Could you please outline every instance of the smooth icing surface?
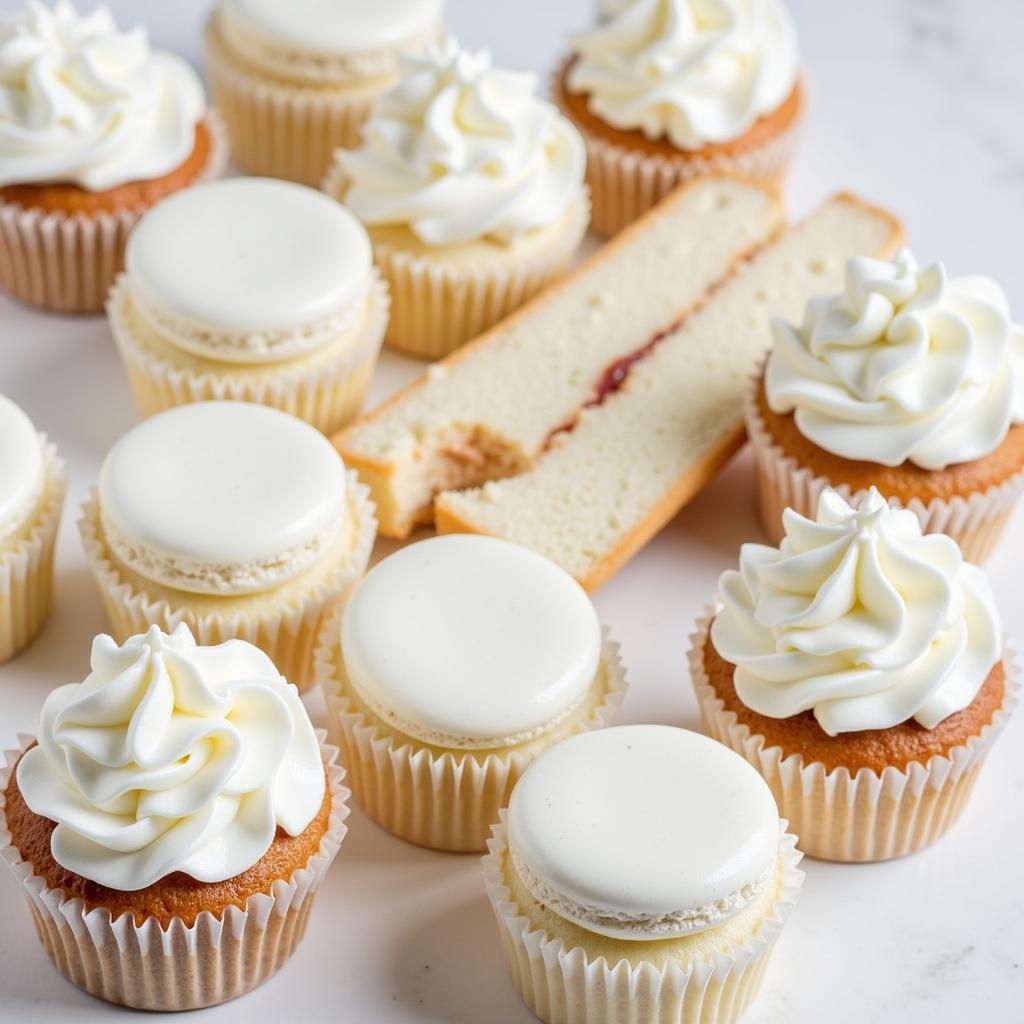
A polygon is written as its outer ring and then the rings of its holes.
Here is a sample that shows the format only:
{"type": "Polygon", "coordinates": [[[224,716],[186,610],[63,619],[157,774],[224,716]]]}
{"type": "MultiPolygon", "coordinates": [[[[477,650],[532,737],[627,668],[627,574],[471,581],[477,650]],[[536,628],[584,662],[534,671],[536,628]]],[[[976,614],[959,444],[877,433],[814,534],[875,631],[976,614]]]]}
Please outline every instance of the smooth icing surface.
{"type": "Polygon", "coordinates": [[[707,144],[733,141],[747,132],[758,118],[779,108],[793,89],[798,73],[796,34],[792,18],[780,0],[600,0],[598,27],[574,37],[571,44],[578,57],[567,82],[573,91],[588,94],[590,109],[610,125],[625,130],[639,129],[649,138],[667,138],[679,149],[695,149],[707,144]]]}
{"type": "Polygon", "coordinates": [[[585,148],[579,133],[551,104],[536,97],[536,76],[492,69],[489,51],[469,52],[450,41],[402,59],[403,80],[375,102],[359,149],[337,152],[349,184],[343,200],[365,224],[406,226],[427,245],[454,245],[486,237],[510,243],[525,233],[557,222],[581,192],[585,166],[585,148]]]}
{"type": "Polygon", "coordinates": [[[309,425],[285,413],[255,404],[217,401],[180,406],[147,419],[125,434],[111,449],[104,462],[99,481],[99,501],[105,539],[116,555],[142,575],[175,588],[206,593],[237,593],[263,589],[292,577],[312,563],[332,540],[344,514],[345,484],[344,465],[330,442],[309,425]]]}
{"type": "Polygon", "coordinates": [[[194,149],[196,124],[205,114],[205,99],[199,78],[185,60],[171,54],[152,50],[142,26],[120,32],[108,8],[101,6],[81,16],[70,3],[60,0],[51,8],[36,0],[29,0],[24,10],[0,15],[0,185],[67,181],[94,191],[109,189],[127,182],[161,177],[182,164],[194,149]]]}
{"type": "Polygon", "coordinates": [[[769,406],[778,413],[794,412],[797,429],[820,448],[842,457],[897,467],[907,460],[925,469],[940,469],[986,456],[1003,442],[1011,424],[1024,422],[1024,328],[1012,324],[1005,295],[995,283],[983,277],[948,279],[941,262],[921,269],[906,248],[890,262],[857,257],[847,262],[845,291],[811,300],[800,328],[779,320],[773,324],[774,350],[767,367],[765,385],[769,406]]]}
{"type": "Polygon", "coordinates": [[[28,417],[13,401],[0,394],[0,540],[21,526],[31,513],[45,482],[45,469],[42,448],[38,434],[28,417]]]}
{"type": "Polygon", "coordinates": [[[341,642],[346,670],[353,686],[369,707],[403,731],[423,741],[441,746],[483,748],[521,742],[551,728],[583,700],[596,676],[600,662],[601,633],[595,609],[584,591],[567,573],[539,555],[509,542],[480,536],[448,535],[409,545],[380,562],[359,585],[343,616],[341,642]]]}
{"type": "Polygon", "coordinates": [[[771,718],[787,718],[810,709],[827,734],[889,728],[912,718],[928,729],[972,702],[1001,653],[1001,621],[990,586],[980,568],[964,562],[956,542],[941,533],[922,536],[919,520],[912,511],[892,509],[873,487],[856,511],[834,491],[823,492],[814,522],[787,509],[784,517],[785,537],[779,548],[747,543],[741,549],[740,570],[723,573],[719,587],[724,606],[713,622],[711,637],[718,654],[736,666],[734,681],[737,694],[746,706],[771,718]]]}
{"type": "MultiPolygon", "coordinates": [[[[247,358],[253,354],[262,333],[304,328],[343,312],[369,286],[372,258],[369,241],[361,224],[338,203],[318,191],[289,182],[254,178],[233,178],[180,191],[151,209],[131,233],[125,257],[130,288],[156,309],[201,328],[256,337],[242,351],[247,358]]],[[[215,340],[201,338],[196,344],[218,347],[218,353],[231,357],[215,340]]]]}
{"type": "Polygon", "coordinates": [[[754,768],[724,745],[687,730],[657,725],[629,725],[575,735],[544,753],[527,769],[512,793],[507,820],[510,853],[521,878],[538,900],[557,913],[594,932],[626,939],[665,938],[701,930],[742,910],[767,883],[777,856],[780,820],[770,789],[754,768]]]}
{"type": "Polygon", "coordinates": [[[199,647],[183,623],[169,636],[155,626],[119,647],[111,637],[100,634],[92,644],[91,671],[84,681],[54,689],[43,706],[36,747],[27,752],[18,766],[17,783],[30,810],[57,823],[50,842],[54,859],[67,869],[99,884],[126,892],[141,889],[178,870],[202,882],[224,881],[250,868],[269,850],[279,826],[292,836],[301,833],[315,817],[326,793],[324,769],[313,727],[295,688],[284,680],[265,653],[245,641],[231,640],[215,647],[199,647]]]}

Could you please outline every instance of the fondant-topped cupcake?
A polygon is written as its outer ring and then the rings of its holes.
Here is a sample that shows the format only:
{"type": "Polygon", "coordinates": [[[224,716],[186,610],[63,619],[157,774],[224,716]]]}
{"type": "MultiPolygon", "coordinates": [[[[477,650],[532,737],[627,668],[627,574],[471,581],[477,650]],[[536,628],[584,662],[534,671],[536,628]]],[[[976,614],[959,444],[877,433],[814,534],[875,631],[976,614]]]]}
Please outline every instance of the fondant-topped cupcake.
{"type": "Polygon", "coordinates": [[[945,531],[957,540],[966,556],[978,561],[989,552],[1024,485],[1024,333],[1011,319],[1006,298],[995,283],[982,277],[948,279],[941,263],[921,269],[907,250],[900,251],[892,262],[858,258],[848,262],[844,291],[812,300],[800,327],[779,320],[773,325],[774,349],[748,408],[748,426],[758,462],[761,509],[766,529],[777,539],[782,508],[789,506],[808,516],[826,485],[857,496],[874,484],[886,498],[916,511],[926,532],[945,531]]]}
{"type": "Polygon", "coordinates": [[[535,76],[494,69],[488,51],[470,52],[449,41],[403,60],[401,82],[375,102],[359,148],[339,151],[324,188],[346,204],[367,225],[378,263],[396,298],[387,341],[410,353],[434,357],[445,354],[503,317],[560,272],[570,260],[587,226],[587,200],[583,184],[585,153],[579,134],[551,105],[535,96],[535,76]]]}

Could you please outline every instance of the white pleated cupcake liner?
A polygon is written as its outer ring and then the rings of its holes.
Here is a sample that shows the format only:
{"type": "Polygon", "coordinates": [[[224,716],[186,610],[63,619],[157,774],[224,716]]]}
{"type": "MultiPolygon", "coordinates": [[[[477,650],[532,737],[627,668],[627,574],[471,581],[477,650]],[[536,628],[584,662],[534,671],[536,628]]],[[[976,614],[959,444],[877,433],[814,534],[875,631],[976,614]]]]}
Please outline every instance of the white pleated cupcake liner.
{"type": "Polygon", "coordinates": [[[0,767],[0,858],[7,862],[27,899],[40,939],[52,963],[67,980],[92,995],[114,1003],[145,1010],[174,1011],[210,1006],[241,996],[268,980],[292,955],[303,936],[316,893],[347,832],[349,790],[343,786],[345,771],[337,763],[338,749],[325,743],[323,730],[316,731],[327,773],[332,804],[328,826],[315,855],[289,878],[275,881],[270,893],[250,895],[244,909],[231,904],[219,916],[204,910],[191,926],[175,917],[164,930],[152,917],[138,926],[129,912],[114,918],[108,908],[89,909],[80,898],[67,899],[62,890],[49,887],[13,845],[5,814],[5,792],[16,763],[35,739],[20,734],[18,749],[5,751],[6,767],[0,767]]]}
{"type": "MultiPolygon", "coordinates": [[[[19,204],[0,200],[0,287],[18,300],[56,312],[89,313],[102,311],[109,289],[123,266],[124,251],[129,233],[150,206],[135,207],[118,210],[68,214],[35,208],[25,209],[19,204]]],[[[210,152],[206,165],[190,185],[221,177],[226,169],[230,150],[227,132],[217,111],[210,109],[204,122],[210,137],[210,152]]]]}
{"type": "MultiPolygon", "coordinates": [[[[777,444],[768,429],[756,401],[762,381],[759,372],[746,398],[744,409],[748,437],[754,453],[758,512],[763,526],[774,545],[783,538],[782,513],[788,507],[808,518],[815,518],[820,493],[831,486],[856,507],[867,492],[863,489],[853,492],[851,487],[841,481],[834,482],[803,467],[777,444]]],[[[884,494],[890,506],[909,509],[919,518],[924,533],[945,533],[957,542],[966,560],[976,563],[984,561],[996,546],[1024,490],[1023,470],[1000,484],[967,496],[957,496],[948,501],[938,498],[925,502],[915,498],[906,503],[884,494]]]]}
{"type": "Polygon", "coordinates": [[[986,757],[1020,699],[1020,685],[1012,651],[1003,651],[1006,685],[1003,703],[982,731],[944,756],[934,755],[927,763],[913,762],[904,769],[888,766],[881,773],[862,767],[854,773],[844,767],[829,770],[820,762],[806,763],[801,754],[786,755],[779,746],[768,746],[765,738],[738,721],[735,712],[727,710],[710,683],[704,660],[704,649],[716,609],[709,607],[697,624],[688,654],[691,676],[707,734],[742,755],[769,783],[783,817],[787,818],[804,854],[815,858],[841,862],[870,862],[891,859],[917,852],[936,841],[954,824],[964,807],[986,757]]]}
{"type": "MultiPolygon", "coordinates": [[[[458,266],[443,259],[417,255],[375,240],[374,258],[391,290],[392,309],[385,340],[389,346],[415,358],[438,359],[479,335],[525,303],[568,268],[586,232],[589,219],[589,195],[584,193],[571,209],[571,216],[553,243],[518,263],[490,269],[458,266]]],[[[345,188],[345,173],[336,162],[323,181],[323,190],[340,201],[345,188]]]]}
{"type": "Polygon", "coordinates": [[[156,599],[124,576],[103,538],[96,492],[83,504],[79,527],[83,543],[115,639],[120,643],[155,624],[169,634],[181,621],[187,624],[200,645],[215,645],[233,638],[245,640],[264,650],[284,677],[304,692],[314,684],[314,653],[322,622],[345,600],[365,572],[376,536],[375,510],[367,488],[350,469],[346,473],[346,486],[355,533],[350,554],[326,578],[286,601],[271,603],[272,591],[265,593],[266,603],[258,612],[197,613],[189,606],[190,594],[180,591],[173,605],[165,598],[156,599]]]}
{"type": "MultiPolygon", "coordinates": [[[[505,807],[514,785],[535,757],[514,749],[505,752],[489,752],[481,758],[468,751],[439,750],[419,743],[404,735],[379,728],[378,718],[355,708],[339,648],[339,619],[337,615],[326,620],[316,654],[316,673],[325,694],[330,739],[340,747],[354,797],[369,817],[389,832],[417,845],[453,852],[479,852],[486,848],[487,837],[500,809],[505,807]]],[[[611,725],[628,687],[617,647],[605,634],[603,650],[604,692],[600,705],[578,726],[581,732],[611,725]]]]}
{"type": "Polygon", "coordinates": [[[45,626],[53,605],[54,552],[67,486],[64,463],[55,446],[47,441],[45,435],[40,435],[44,463],[45,485],[40,507],[36,509],[26,532],[15,540],[0,544],[0,665],[27,647],[45,626]]]}
{"type": "Polygon", "coordinates": [[[392,83],[387,78],[374,85],[341,88],[309,87],[281,82],[250,69],[237,61],[223,44],[214,19],[209,20],[205,32],[205,60],[214,99],[231,132],[233,156],[237,163],[254,173],[319,186],[337,148],[352,148],[359,144],[361,130],[376,96],[392,83]]]}
{"type": "Polygon", "coordinates": [[[386,284],[375,274],[371,295],[372,311],[359,339],[331,359],[310,367],[283,362],[270,368],[258,379],[236,371],[225,362],[216,370],[178,365],[156,352],[134,331],[126,314],[126,305],[130,301],[127,280],[123,273],[116,281],[107,304],[108,320],[128,375],[139,411],[145,417],[176,406],[199,401],[228,399],[246,401],[277,408],[304,420],[327,435],[342,428],[359,415],[378,358],[388,319],[390,300],[386,284]]]}
{"type": "Polygon", "coordinates": [[[507,840],[504,810],[498,823],[493,826],[487,854],[482,861],[487,893],[498,924],[516,988],[531,1011],[546,1024],[729,1024],[738,1019],[756,995],[767,961],[786,920],[800,894],[804,873],[797,867],[802,856],[784,821],[780,823],[781,889],[772,910],[752,937],[706,959],[695,960],[685,968],[675,963],[660,968],[646,961],[634,965],[625,959],[610,965],[603,955],[593,959],[583,947],[568,948],[564,940],[541,929],[534,929],[506,884],[507,840]]]}

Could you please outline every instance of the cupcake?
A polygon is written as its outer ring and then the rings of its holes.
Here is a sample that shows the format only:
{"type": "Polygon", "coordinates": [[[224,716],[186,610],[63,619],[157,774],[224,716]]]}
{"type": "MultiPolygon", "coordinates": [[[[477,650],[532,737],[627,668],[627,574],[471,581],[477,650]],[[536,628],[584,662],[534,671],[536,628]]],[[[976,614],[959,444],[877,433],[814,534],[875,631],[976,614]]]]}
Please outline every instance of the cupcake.
{"type": "Polygon", "coordinates": [[[712,5],[691,0],[598,0],[598,26],[571,39],[572,53],[558,71],[552,87],[557,103],[586,139],[593,228],[612,236],[681,183],[702,175],[732,173],[776,184],[791,158],[805,101],[799,79],[796,33],[790,14],[780,0],[723,0],[712,5]]]}
{"type": "Polygon", "coordinates": [[[720,581],[721,607],[699,626],[690,656],[692,675],[707,732],[745,757],[764,775],[806,854],[836,861],[876,861],[912,853],[935,841],[959,816],[991,744],[1007,722],[1019,689],[1001,639],[1000,619],[990,587],[981,570],[963,560],[955,541],[943,535],[922,535],[919,521],[910,511],[891,508],[874,488],[856,510],[832,489],[822,493],[814,520],[787,509],[783,520],[785,536],[779,548],[747,543],[741,550],[739,571],[726,571],[720,581]]]}
{"type": "Polygon", "coordinates": [[[823,490],[832,486],[856,503],[872,484],[892,503],[913,510],[925,531],[952,535],[968,559],[979,563],[992,551],[1024,486],[1024,329],[1011,323],[1006,298],[996,284],[980,276],[948,280],[941,263],[920,269],[909,252],[902,249],[891,262],[856,257],[847,263],[845,289],[839,294],[811,299],[800,327],[777,320],[773,325],[774,349],[747,402],[746,420],[755,455],[761,520],[773,541],[779,540],[782,510],[787,507],[811,517],[823,490]]]}
{"type": "Polygon", "coordinates": [[[536,98],[534,76],[493,69],[488,51],[467,52],[450,40],[420,56],[404,58],[401,82],[375,102],[359,149],[338,151],[323,188],[347,205],[367,226],[378,265],[391,288],[394,304],[386,341],[406,353],[432,359],[446,354],[506,316],[562,272],[570,262],[588,226],[588,197],[583,182],[586,153],[578,132],[551,105],[536,98]]]}
{"type": "Polygon", "coordinates": [[[127,235],[142,212],[172,192],[222,173],[227,160],[226,136],[215,113],[207,110],[201,83],[189,64],[174,55],[151,50],[143,27],[119,31],[107,7],[82,16],[65,0],[50,8],[31,0],[21,13],[0,15],[0,256],[0,287],[22,301],[65,313],[101,311],[108,290],[121,264],[127,235]]]}
{"type": "Polygon", "coordinates": [[[546,1024],[632,1024],[636,1022],[728,1024],[739,1017],[753,1000],[771,951],[803,882],[794,837],[786,834],[769,788],[741,758],[701,735],[664,725],[621,726],[570,738],[535,760],[519,781],[484,858],[485,879],[515,983],[529,1009],[546,1024]]]}
{"type": "Polygon", "coordinates": [[[481,536],[449,535],[412,544],[383,559],[362,581],[343,610],[325,624],[317,657],[317,668],[327,703],[330,735],[341,747],[355,797],[369,816],[393,834],[417,844],[450,851],[481,850],[515,782],[531,760],[567,736],[608,724],[621,702],[626,685],[616,646],[603,636],[592,602],[570,576],[543,557],[511,543],[481,536]]]}
{"type": "Polygon", "coordinates": [[[441,35],[444,0],[353,0],[331,3],[314,0],[220,0],[207,26],[205,41],[206,62],[213,92],[232,134],[234,158],[251,172],[319,186],[335,147],[356,145],[373,99],[397,81],[399,55],[420,50],[441,35]]]}
{"type": "Polygon", "coordinates": [[[323,432],[337,431],[358,413],[377,360],[388,312],[388,293],[373,266],[370,244],[360,222],[322,193],[302,186],[265,179],[237,178],[190,189],[164,202],[143,217],[128,243],[125,273],[118,278],[107,305],[110,323],[143,416],[193,401],[230,398],[270,405],[304,419],[323,432]]]}
{"type": "Polygon", "coordinates": [[[0,665],[29,645],[43,628],[50,614],[53,598],[54,549],[66,488],[63,461],[44,435],[38,434],[26,414],[7,397],[0,395],[0,665]]]}
{"type": "Polygon", "coordinates": [[[101,634],[93,643],[90,674],[81,682],[54,689],[44,704],[37,738],[6,754],[8,765],[0,771],[0,852],[21,884],[43,945],[55,967],[74,985],[111,1002],[149,1010],[181,1010],[212,1005],[241,995],[265,981],[289,958],[302,938],[314,896],[345,834],[346,798],[334,748],[321,746],[298,694],[260,650],[236,639],[214,647],[198,646],[184,623],[169,636],[155,626],[121,646],[101,634]]]}
{"type": "Polygon", "coordinates": [[[282,412],[249,403],[216,401],[181,406],[147,419],[120,438],[105,458],[97,488],[84,505],[79,526],[88,559],[115,637],[122,641],[156,624],[170,633],[180,622],[187,624],[201,644],[215,644],[237,637],[264,649],[284,675],[302,689],[311,685],[315,642],[323,619],[343,600],[366,567],[377,527],[368,493],[325,438],[308,425],[282,412]]]}

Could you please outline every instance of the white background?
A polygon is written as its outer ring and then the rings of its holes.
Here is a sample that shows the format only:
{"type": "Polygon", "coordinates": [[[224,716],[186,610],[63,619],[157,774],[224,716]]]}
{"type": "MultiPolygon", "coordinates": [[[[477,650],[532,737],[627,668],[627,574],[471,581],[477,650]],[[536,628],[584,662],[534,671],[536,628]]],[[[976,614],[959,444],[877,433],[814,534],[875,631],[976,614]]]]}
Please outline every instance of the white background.
{"type": "MultiPolygon", "coordinates": [[[[785,189],[791,212],[800,216],[834,190],[854,190],[900,214],[919,260],[943,259],[952,273],[986,273],[1003,283],[1019,321],[1024,320],[1024,139],[1023,2],[1014,0],[793,0],[811,91],[811,110],[801,152],[785,189]]],[[[936,847],[902,862],[859,867],[810,862],[804,895],[780,941],[760,996],[745,1020],[762,1024],[1007,1022],[1024,1020],[1024,822],[1024,717],[1022,712],[997,745],[962,821],[936,847]]],[[[275,980],[241,1001],[200,1013],[205,1024],[285,1018],[310,1022],[524,1024],[531,1020],[508,979],[475,858],[420,851],[384,834],[355,810],[350,831],[322,893],[303,947],[275,980]]],[[[9,748],[18,730],[30,730],[48,689],[85,675],[91,637],[105,627],[73,525],[106,448],[136,420],[127,385],[104,321],[44,316],[0,300],[0,384],[57,443],[70,464],[71,484],[60,546],[56,609],[47,630],[30,650],[0,670],[0,743],[9,748]]],[[[623,717],[698,727],[685,665],[688,630],[743,541],[761,538],[752,510],[750,462],[742,456],[596,597],[602,618],[620,641],[633,685],[623,717]]],[[[111,1021],[133,1016],[82,995],[55,973],[41,951],[16,886],[0,874],[0,1022],[111,1021]]],[[[491,46],[499,63],[548,73],[569,31],[588,23],[589,0],[450,0],[450,24],[466,44],[491,46]]],[[[144,19],[156,43],[198,60],[197,37],[207,4],[193,0],[123,0],[112,4],[121,20],[144,19]]],[[[1012,642],[1024,646],[1021,616],[1024,518],[989,565],[1012,642]]],[[[419,365],[387,354],[376,379],[372,402],[419,373],[419,365]]],[[[21,5],[0,0],[0,11],[21,5]]]]}

